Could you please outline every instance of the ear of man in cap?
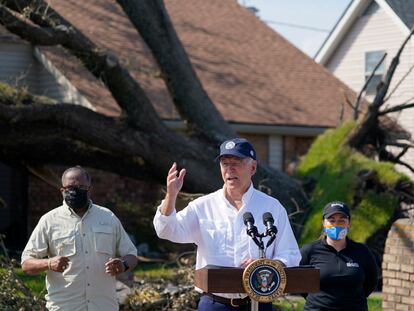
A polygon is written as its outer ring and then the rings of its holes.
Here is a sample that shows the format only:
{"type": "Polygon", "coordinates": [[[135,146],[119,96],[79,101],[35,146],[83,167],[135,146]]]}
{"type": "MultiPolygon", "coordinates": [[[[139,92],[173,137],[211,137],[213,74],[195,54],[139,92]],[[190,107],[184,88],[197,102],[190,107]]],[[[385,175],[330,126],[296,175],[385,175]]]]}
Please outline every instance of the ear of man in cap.
{"type": "Polygon", "coordinates": [[[229,155],[230,156],[235,156],[241,158],[245,158],[249,157],[253,159],[254,160],[256,160],[256,153],[252,145],[247,139],[241,138],[233,138],[222,143],[220,147],[220,152],[219,156],[216,157],[216,161],[220,159],[221,156],[229,155]]]}
{"type": "Polygon", "coordinates": [[[331,202],[326,205],[323,210],[323,219],[329,218],[331,216],[336,213],[340,213],[348,217],[349,218],[351,218],[350,212],[348,206],[343,202],[337,201],[333,201],[335,202],[331,202]]]}

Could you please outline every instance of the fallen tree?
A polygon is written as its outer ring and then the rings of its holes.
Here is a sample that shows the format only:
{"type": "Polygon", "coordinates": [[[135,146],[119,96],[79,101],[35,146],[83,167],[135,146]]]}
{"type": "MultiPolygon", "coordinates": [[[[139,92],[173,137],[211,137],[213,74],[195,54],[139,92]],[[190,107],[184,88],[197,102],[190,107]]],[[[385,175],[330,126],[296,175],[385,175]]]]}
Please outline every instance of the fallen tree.
{"type": "MultiPolygon", "coordinates": [[[[24,90],[17,90],[5,85],[0,86],[0,159],[8,164],[22,164],[33,167],[51,164],[73,165],[75,158],[76,163],[159,184],[165,184],[165,176],[172,162],[176,161],[180,167],[186,167],[188,171],[184,190],[190,192],[209,192],[221,186],[221,178],[214,162],[219,144],[225,139],[237,136],[217,110],[200,83],[170,20],[162,1],[117,1],[124,11],[151,51],[176,108],[187,126],[185,135],[169,130],[157,114],[150,100],[143,89],[113,53],[99,47],[60,15],[45,1],[11,0],[0,3],[0,24],[16,35],[36,46],[62,47],[80,60],[83,66],[105,85],[122,111],[120,117],[109,117],[80,106],[62,103],[53,103],[48,99],[27,94],[24,90]]],[[[286,207],[290,214],[307,207],[307,200],[298,183],[285,174],[260,163],[254,182],[280,200],[286,207]]],[[[294,218],[299,219],[302,214],[296,213],[294,218]]]]}
{"type": "MultiPolygon", "coordinates": [[[[354,113],[354,121],[346,123],[336,129],[327,131],[316,140],[298,168],[298,174],[304,179],[304,186],[311,198],[311,206],[307,213],[304,228],[300,240],[302,244],[312,241],[319,236],[321,229],[321,212],[324,205],[329,201],[340,200],[347,202],[350,206],[352,215],[352,228],[349,235],[356,240],[368,243],[376,252],[379,258],[382,258],[386,238],[389,228],[396,219],[413,215],[414,209],[414,183],[410,178],[397,170],[394,164],[401,164],[414,173],[413,165],[404,161],[402,157],[410,148],[414,147],[411,135],[392,118],[392,113],[412,108],[414,104],[409,102],[404,103],[392,107],[384,108],[385,104],[408,74],[404,76],[389,93],[391,82],[403,51],[413,34],[414,28],[403,43],[391,63],[383,80],[379,85],[373,102],[368,104],[365,111],[360,110],[363,94],[370,80],[368,79],[353,105],[354,113]]],[[[378,65],[384,60],[384,56],[378,65]]]]}

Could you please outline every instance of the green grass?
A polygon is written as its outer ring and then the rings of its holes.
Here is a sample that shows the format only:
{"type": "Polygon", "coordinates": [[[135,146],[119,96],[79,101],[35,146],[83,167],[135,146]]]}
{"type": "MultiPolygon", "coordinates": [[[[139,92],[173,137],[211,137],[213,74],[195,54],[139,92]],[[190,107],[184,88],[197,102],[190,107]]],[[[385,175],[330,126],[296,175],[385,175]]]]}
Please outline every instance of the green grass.
{"type": "Polygon", "coordinates": [[[369,311],[381,311],[382,309],[382,299],[379,297],[373,296],[375,297],[368,297],[368,307],[369,311]]]}
{"type": "MultiPolygon", "coordinates": [[[[44,294],[45,292],[45,273],[42,273],[38,275],[32,276],[28,275],[23,272],[21,268],[15,268],[16,275],[20,278],[27,287],[31,289],[33,293],[37,296],[42,293],[44,294]]],[[[5,270],[4,268],[0,268],[0,273],[4,272],[5,270]]]]}
{"type": "Polygon", "coordinates": [[[158,278],[167,279],[173,279],[176,269],[177,268],[167,267],[163,265],[155,264],[138,264],[136,268],[134,270],[134,276],[144,279],[160,279],[158,278]]]}
{"type": "Polygon", "coordinates": [[[398,199],[389,192],[385,191],[393,188],[398,181],[409,179],[404,175],[395,171],[392,163],[379,162],[369,159],[348,147],[346,143],[347,136],[356,124],[350,122],[337,129],[327,131],[316,139],[298,168],[298,175],[302,178],[312,178],[316,183],[311,197],[310,207],[299,242],[302,245],[318,238],[321,231],[322,209],[326,203],[337,200],[352,204],[355,197],[360,197],[361,201],[357,205],[356,209],[351,210],[352,222],[349,236],[356,241],[365,242],[375,231],[388,222],[398,204],[398,199]],[[358,174],[362,171],[375,171],[379,182],[385,189],[373,189],[358,193],[360,189],[358,174]]]}
{"type": "Polygon", "coordinates": [[[296,311],[303,310],[303,308],[305,303],[305,299],[300,296],[289,296],[282,298],[272,304],[276,307],[276,310],[285,311],[296,311]]]}
{"type": "Polygon", "coordinates": [[[47,293],[46,292],[45,283],[45,279],[46,273],[41,273],[38,275],[31,276],[24,273],[21,268],[16,268],[16,273],[26,286],[30,288],[35,295],[37,296],[42,293],[43,294],[47,293]]]}
{"type": "MultiPolygon", "coordinates": [[[[273,303],[277,310],[284,311],[302,311],[305,303],[305,299],[299,296],[288,296],[287,298],[283,298],[278,301],[273,303]]],[[[376,296],[372,296],[368,297],[368,310],[371,311],[381,311],[382,309],[382,299],[379,297],[375,295],[376,296]]]]}

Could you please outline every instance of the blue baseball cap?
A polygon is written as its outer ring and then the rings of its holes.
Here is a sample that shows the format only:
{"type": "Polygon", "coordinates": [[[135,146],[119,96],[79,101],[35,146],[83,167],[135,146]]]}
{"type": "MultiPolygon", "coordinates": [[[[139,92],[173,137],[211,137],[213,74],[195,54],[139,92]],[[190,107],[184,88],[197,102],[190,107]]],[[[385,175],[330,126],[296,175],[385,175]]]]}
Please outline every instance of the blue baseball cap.
{"type": "Polygon", "coordinates": [[[216,162],[221,156],[230,155],[228,156],[233,156],[241,158],[245,158],[249,157],[255,160],[256,160],[256,153],[253,147],[249,141],[243,138],[233,138],[222,143],[220,147],[220,155],[216,157],[216,162]]]}

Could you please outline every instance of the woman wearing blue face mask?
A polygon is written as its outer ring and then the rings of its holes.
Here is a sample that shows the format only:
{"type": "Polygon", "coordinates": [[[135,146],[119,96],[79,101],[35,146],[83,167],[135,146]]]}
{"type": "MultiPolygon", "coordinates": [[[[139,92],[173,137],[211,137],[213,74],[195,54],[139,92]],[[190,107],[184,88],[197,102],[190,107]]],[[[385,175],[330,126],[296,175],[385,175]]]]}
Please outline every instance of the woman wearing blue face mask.
{"type": "Polygon", "coordinates": [[[378,268],[374,257],[366,245],[354,241],[348,238],[347,234],[350,229],[351,221],[351,217],[349,209],[345,203],[341,202],[331,202],[324,207],[322,221],[323,229],[323,233],[320,239],[304,246],[301,250],[302,258],[300,265],[312,265],[320,269],[320,292],[308,294],[306,300],[304,311],[320,311],[337,310],[368,311],[367,302],[367,297],[376,287],[378,279],[378,268]]]}

